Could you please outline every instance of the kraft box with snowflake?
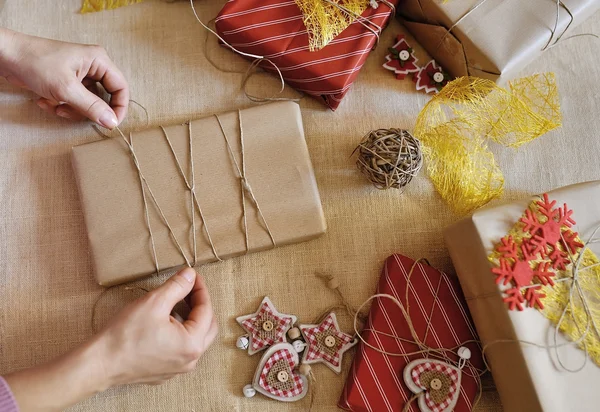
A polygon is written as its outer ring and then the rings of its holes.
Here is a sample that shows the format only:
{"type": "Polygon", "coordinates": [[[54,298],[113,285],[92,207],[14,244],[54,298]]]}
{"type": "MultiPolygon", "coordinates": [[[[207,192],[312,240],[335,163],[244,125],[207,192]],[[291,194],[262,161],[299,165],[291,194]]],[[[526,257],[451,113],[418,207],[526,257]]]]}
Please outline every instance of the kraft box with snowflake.
{"type": "Polygon", "coordinates": [[[600,337],[596,325],[600,326],[600,258],[600,241],[598,237],[600,221],[600,180],[568,186],[531,198],[477,211],[470,217],[445,230],[445,240],[480,337],[486,348],[486,353],[505,411],[596,411],[600,402],[600,392],[590,389],[591,382],[600,382],[600,337]]]}

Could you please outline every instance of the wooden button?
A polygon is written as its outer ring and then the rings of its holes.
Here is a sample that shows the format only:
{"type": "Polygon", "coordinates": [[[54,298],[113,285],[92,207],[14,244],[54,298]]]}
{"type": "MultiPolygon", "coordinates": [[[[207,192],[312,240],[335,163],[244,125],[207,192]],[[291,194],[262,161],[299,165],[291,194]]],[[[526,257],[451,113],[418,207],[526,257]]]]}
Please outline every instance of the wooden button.
{"type": "Polygon", "coordinates": [[[266,320],[268,321],[263,322],[262,326],[263,330],[268,332],[273,330],[274,324],[273,326],[273,322],[266,320]]]}
{"type": "Polygon", "coordinates": [[[289,374],[285,371],[281,371],[277,373],[277,378],[279,382],[284,383],[288,381],[289,379],[289,374]]]}
{"type": "Polygon", "coordinates": [[[332,336],[330,335],[326,337],[324,341],[325,345],[329,348],[333,348],[336,344],[336,339],[332,336]]]}
{"type": "Polygon", "coordinates": [[[437,390],[441,389],[442,387],[442,383],[440,379],[436,378],[435,378],[431,380],[430,385],[432,389],[437,390]]]}

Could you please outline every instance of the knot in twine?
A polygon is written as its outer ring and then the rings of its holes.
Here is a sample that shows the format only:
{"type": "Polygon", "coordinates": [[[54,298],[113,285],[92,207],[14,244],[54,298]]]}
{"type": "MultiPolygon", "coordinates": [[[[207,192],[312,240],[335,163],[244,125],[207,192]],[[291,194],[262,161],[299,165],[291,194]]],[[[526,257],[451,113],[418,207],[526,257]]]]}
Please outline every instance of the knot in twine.
{"type": "Polygon", "coordinates": [[[379,129],[369,132],[358,146],[353,153],[358,152],[357,167],[378,189],[403,188],[418,174],[423,164],[423,160],[420,141],[404,129],[379,129]]]}

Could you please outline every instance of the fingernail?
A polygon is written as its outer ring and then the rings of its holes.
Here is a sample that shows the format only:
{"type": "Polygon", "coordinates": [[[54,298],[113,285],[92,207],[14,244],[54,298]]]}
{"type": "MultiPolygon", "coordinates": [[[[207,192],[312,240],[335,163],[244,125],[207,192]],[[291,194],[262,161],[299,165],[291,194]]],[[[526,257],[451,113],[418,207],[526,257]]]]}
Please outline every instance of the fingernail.
{"type": "Polygon", "coordinates": [[[56,114],[61,117],[68,119],[71,119],[71,114],[69,112],[61,110],[57,110],[59,111],[56,111],[56,114]]]}
{"type": "Polygon", "coordinates": [[[38,101],[36,102],[39,107],[44,110],[48,110],[49,106],[45,102],[41,101],[38,101]]]}
{"type": "Polygon", "coordinates": [[[99,119],[99,123],[106,128],[113,130],[117,125],[117,120],[115,116],[112,112],[108,111],[105,111],[99,119]]]}
{"type": "Polygon", "coordinates": [[[180,275],[184,278],[189,282],[192,283],[195,281],[196,273],[194,269],[189,267],[187,268],[186,268],[180,272],[180,275]]]}

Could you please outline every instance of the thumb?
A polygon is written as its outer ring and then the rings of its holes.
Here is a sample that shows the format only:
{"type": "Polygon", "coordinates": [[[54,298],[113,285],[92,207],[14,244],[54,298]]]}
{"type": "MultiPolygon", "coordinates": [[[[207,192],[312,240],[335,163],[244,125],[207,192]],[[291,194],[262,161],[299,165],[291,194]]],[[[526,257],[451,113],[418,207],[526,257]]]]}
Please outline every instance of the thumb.
{"type": "Polygon", "coordinates": [[[170,278],[161,286],[153,291],[154,294],[159,295],[168,307],[169,311],[180,301],[182,300],[191,292],[196,280],[197,272],[192,268],[186,267],[170,278]]]}
{"type": "Polygon", "coordinates": [[[107,103],[89,90],[81,82],[75,82],[68,89],[67,93],[63,93],[64,102],[70,106],[82,115],[102,126],[111,130],[115,128],[118,124],[117,118],[114,112],[107,103]]]}

